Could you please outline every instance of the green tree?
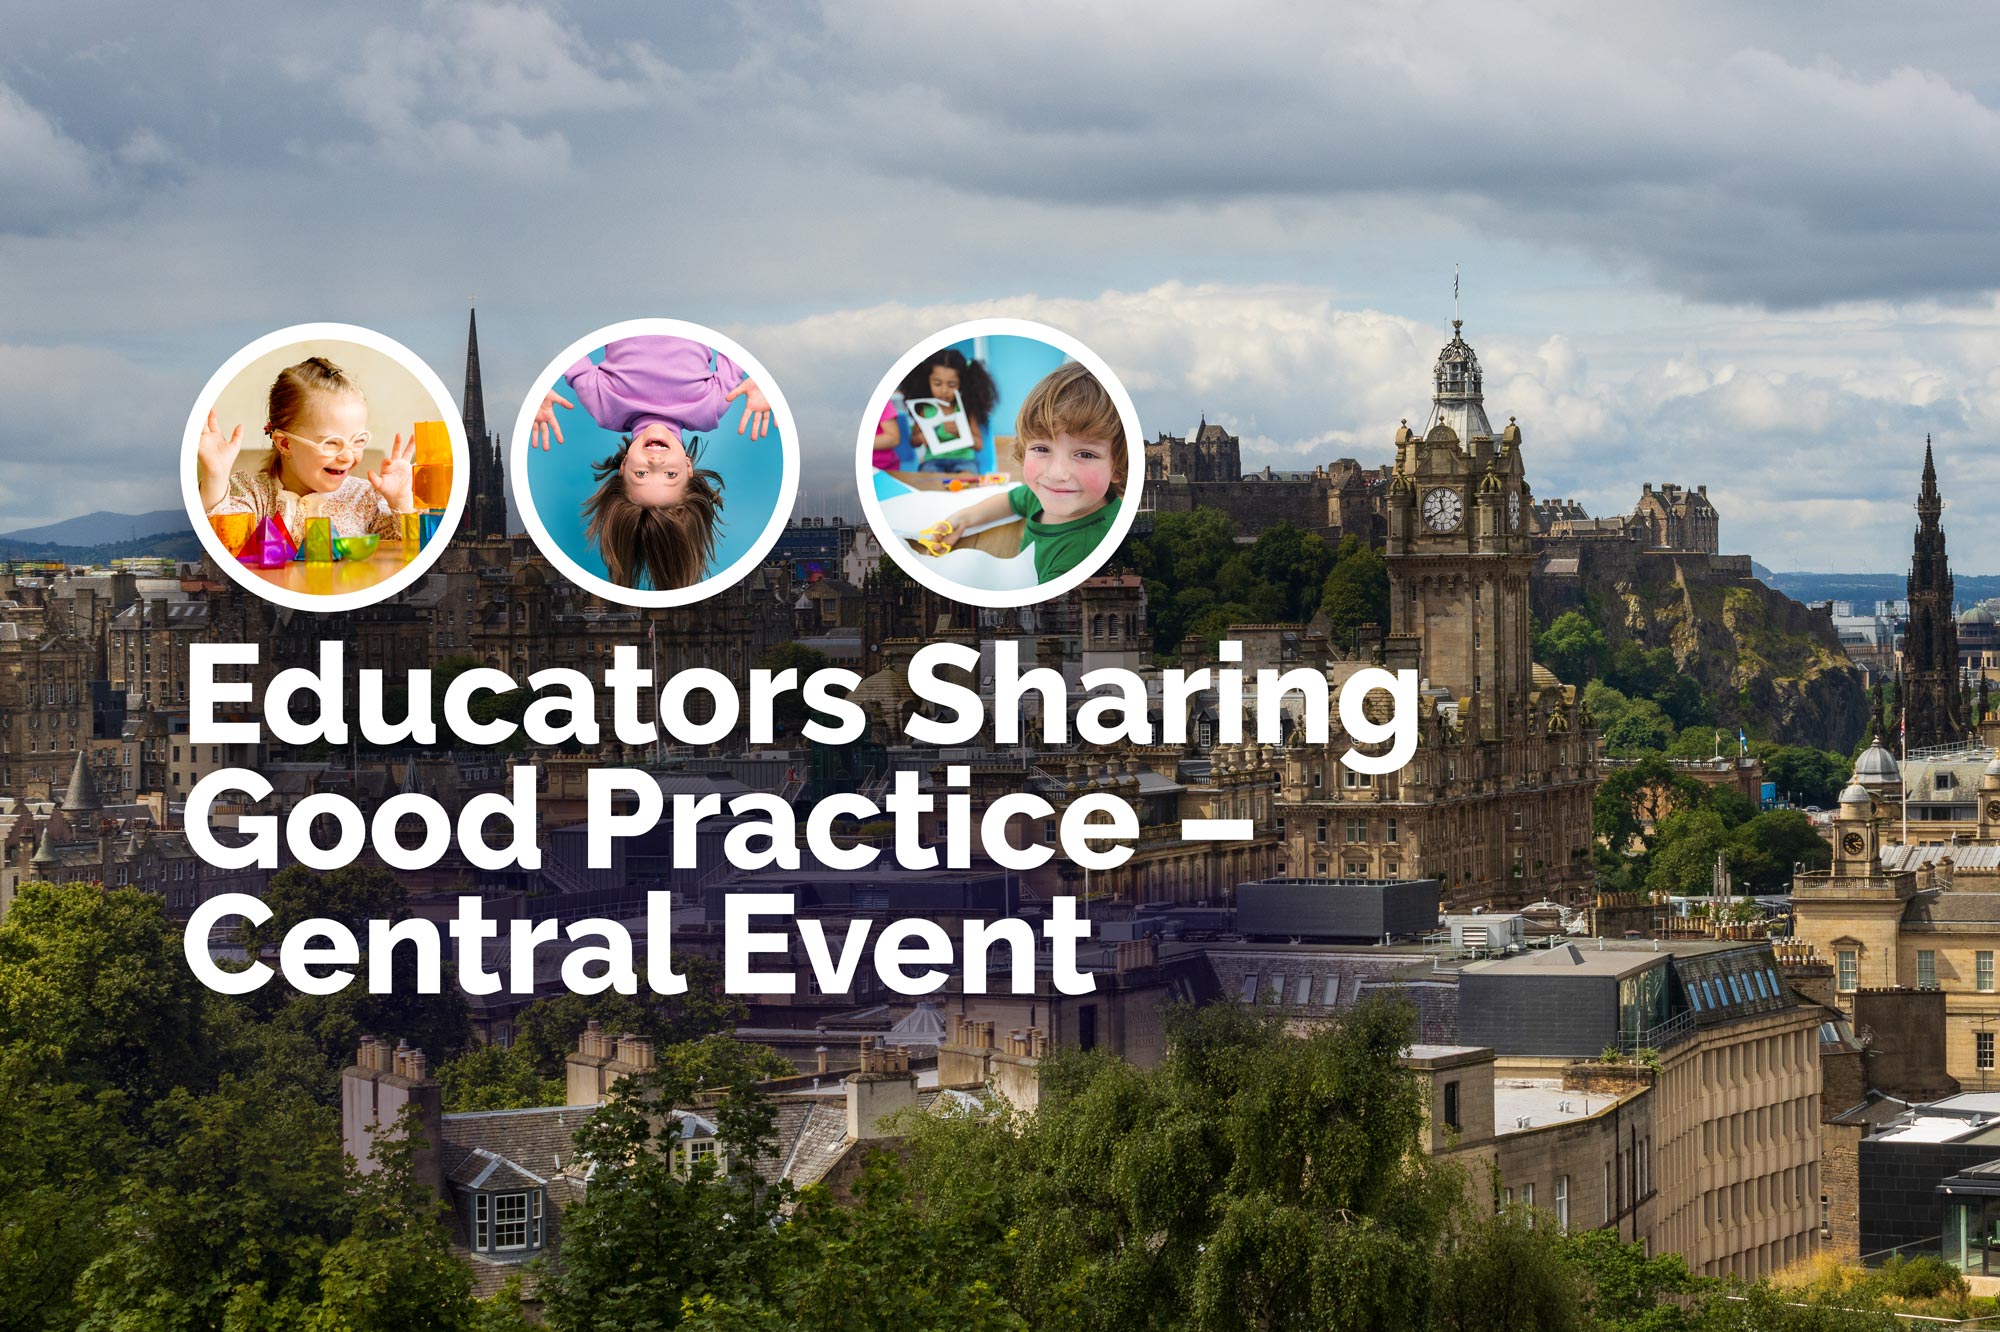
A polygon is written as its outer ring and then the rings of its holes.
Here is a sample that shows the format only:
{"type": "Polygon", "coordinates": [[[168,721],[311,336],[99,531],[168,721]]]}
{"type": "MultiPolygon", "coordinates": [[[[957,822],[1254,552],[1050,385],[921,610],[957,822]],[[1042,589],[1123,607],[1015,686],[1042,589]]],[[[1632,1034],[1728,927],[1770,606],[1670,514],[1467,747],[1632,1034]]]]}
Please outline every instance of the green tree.
{"type": "Polygon", "coordinates": [[[1564,1239],[1546,1217],[1537,1227],[1523,1209],[1515,1209],[1462,1227],[1441,1257],[1429,1316],[1423,1326],[1443,1332],[1584,1332],[1592,1327],[1584,1306],[1585,1285],[1580,1267],[1566,1251],[1564,1239]]]}
{"type": "Polygon", "coordinates": [[[1326,616],[1336,644],[1342,642],[1363,624],[1374,624],[1386,632],[1390,623],[1389,584],[1386,562],[1380,554],[1354,536],[1342,537],[1334,566],[1326,578],[1321,592],[1320,611],[1326,616]]]}
{"type": "Polygon", "coordinates": [[[564,1076],[543,1076],[528,1052],[518,1046],[504,1047],[489,1044],[478,1046],[436,1067],[444,1109],[452,1113],[514,1109],[561,1104],[567,1094],[564,1076]]]}
{"type": "Polygon", "coordinates": [[[102,1251],[104,1236],[98,1219],[116,1202],[118,1180],[138,1145],[123,1121],[125,1097],[114,1091],[91,1092],[79,1084],[54,1078],[33,1046],[0,1047],[0,1200],[0,1326],[25,1332],[63,1332],[77,1325],[72,1291],[77,1278],[102,1251]]]}
{"type": "Polygon", "coordinates": [[[1564,682],[1581,687],[1600,674],[1609,646],[1601,629],[1588,617],[1579,611],[1565,611],[1536,637],[1534,655],[1564,682]]]}
{"type": "Polygon", "coordinates": [[[21,1045],[36,1052],[50,1081],[77,1083],[92,1092],[111,1089],[126,1093],[130,1108],[140,1109],[178,1086],[204,1086],[215,1076],[214,1055],[202,1016],[207,993],[184,962],[180,931],[166,918],[161,897],[132,888],[107,890],[96,884],[24,883],[0,927],[0,1048],[21,1045]]]}
{"type": "Polygon", "coordinates": [[[1673,733],[1673,724],[1657,703],[1647,697],[1631,700],[1609,720],[1601,725],[1600,732],[1608,753],[1615,756],[1631,756],[1642,753],[1663,751],[1673,733]]]}
{"type": "Polygon", "coordinates": [[[1797,865],[1810,872],[1825,869],[1831,862],[1831,849],[1803,813],[1796,810],[1774,810],[1761,813],[1736,828],[1731,837],[1729,863],[1740,891],[1755,893],[1778,893],[1789,891],[1797,865]]]}
{"type": "MultiPolygon", "coordinates": [[[[716,1122],[726,1165],[704,1160],[688,1166],[677,1152],[680,1122],[674,1115],[649,1115],[647,1105],[690,1105],[702,1088],[690,1062],[667,1061],[652,1074],[627,1080],[628,1093],[596,1112],[577,1135],[578,1150],[593,1164],[590,1189],[563,1217],[564,1242],[540,1288],[551,1323],[560,1328],[671,1328],[681,1325],[684,1303],[707,1296],[730,1300],[757,1293],[771,1265],[778,1216],[791,1195],[787,1186],[765,1187],[754,1163],[771,1152],[773,1108],[756,1089],[754,1067],[747,1059],[739,1068],[708,1067],[728,1090],[702,1111],[716,1122]]],[[[711,1060],[726,1064],[730,1052],[721,1047],[708,1052],[711,1060]]],[[[723,1047],[735,1044],[726,1038],[712,1038],[723,1047]]]]}
{"type": "Polygon", "coordinates": [[[469,1272],[450,1255],[435,1197],[409,1176],[410,1147],[384,1151],[378,1178],[359,1179],[342,1151],[336,1113],[300,1094],[264,1096],[227,1078],[211,1096],[172,1091],[148,1115],[148,1135],[157,1145],[138,1155],[118,1202],[103,1219],[106,1247],[76,1285],[83,1330],[109,1332],[138,1327],[238,1329],[468,1328],[473,1314],[469,1272]]]}
{"type": "Polygon", "coordinates": [[[1680,809],[1699,808],[1708,800],[1706,789],[1691,777],[1677,772],[1660,756],[1648,756],[1629,766],[1617,769],[1601,784],[1593,803],[1592,824],[1594,834],[1615,853],[1624,854],[1639,837],[1647,824],[1680,809]]]}
{"type": "Polygon", "coordinates": [[[1289,622],[1309,620],[1321,600],[1324,582],[1337,561],[1335,552],[1322,537],[1284,522],[1260,534],[1247,553],[1246,566],[1261,588],[1271,589],[1269,620],[1289,622]]]}
{"type": "Polygon", "coordinates": [[[1826,809],[1832,807],[1853,772],[1853,761],[1831,752],[1806,746],[1777,746],[1763,753],[1761,759],[1766,779],[1772,782],[1780,798],[1801,806],[1816,805],[1826,809]]]}
{"type": "Polygon", "coordinates": [[[1407,1007],[1370,1003],[1354,1010],[1337,1026],[1302,1037],[1288,1035],[1275,1018],[1227,1004],[1171,1015],[1169,1053],[1158,1068],[1143,1071],[1100,1055],[1058,1051],[1043,1063],[1039,1106],[1032,1114],[922,1121],[912,1127],[911,1173],[928,1208],[972,1212],[987,1206],[1012,1243],[992,1269],[1002,1295],[1032,1326],[1087,1329],[1187,1326],[1223,1330],[1292,1326],[1340,1329],[1422,1325],[1440,1243],[1462,1198],[1462,1176],[1414,1150],[1425,1113],[1421,1087],[1397,1062],[1411,1035],[1407,1007]]]}
{"type": "Polygon", "coordinates": [[[1713,1292],[1717,1283],[1691,1275],[1681,1254],[1665,1253],[1649,1257],[1642,1243],[1621,1241],[1613,1230],[1598,1230],[1569,1235],[1561,1243],[1562,1256],[1579,1271],[1586,1285],[1585,1309],[1606,1332],[1678,1332],[1691,1326],[1689,1312],[1695,1298],[1713,1292]]]}
{"type": "Polygon", "coordinates": [[[1672,813],[1658,823],[1644,881],[1647,890],[1678,895],[1703,895],[1712,891],[1717,855],[1730,845],[1730,831],[1720,815],[1706,808],[1695,808],[1672,813]]]}
{"type": "Polygon", "coordinates": [[[878,1153],[868,1161],[855,1185],[852,1205],[837,1205],[823,1186],[809,1187],[771,1245],[760,1290],[696,1298],[684,1327],[702,1332],[786,1332],[794,1328],[838,1328],[854,1332],[897,1332],[909,1328],[1009,1332],[1029,1326],[998,1291],[988,1273],[1010,1265],[1011,1237],[999,1226],[991,1197],[954,1195],[951,1207],[927,1208],[913,1189],[903,1167],[890,1154],[878,1153]]]}
{"type": "Polygon", "coordinates": [[[384,869],[356,864],[329,871],[316,871],[301,865],[292,865],[273,875],[262,898],[273,914],[263,925],[239,927],[245,945],[254,949],[274,948],[288,931],[304,920],[321,917],[339,922],[365,941],[370,919],[399,920],[407,916],[408,891],[395,875],[384,869]]]}

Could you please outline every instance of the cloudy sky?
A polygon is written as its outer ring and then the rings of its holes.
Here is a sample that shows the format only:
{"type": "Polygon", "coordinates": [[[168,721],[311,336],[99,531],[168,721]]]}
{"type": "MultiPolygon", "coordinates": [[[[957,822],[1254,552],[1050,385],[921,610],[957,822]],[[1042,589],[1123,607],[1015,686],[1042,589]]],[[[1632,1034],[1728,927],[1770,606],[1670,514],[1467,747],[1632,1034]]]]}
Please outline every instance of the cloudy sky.
{"type": "Polygon", "coordinates": [[[791,397],[808,460],[802,506],[851,512],[854,431],[869,392],[894,356],[937,327],[981,313],[1037,317],[1082,337],[1122,373],[1148,432],[1185,432],[1203,413],[1241,433],[1248,463],[1301,467],[1342,455],[1383,462],[1398,418],[1422,415],[1460,264],[1467,335],[1484,360],[1489,414],[1520,419],[1534,489],[1608,513],[1629,509],[1642,481],[1706,483],[1723,514],[1724,545],[1776,567],[1888,572],[1904,567],[1924,435],[1937,436],[1954,561],[1967,572],[2000,572],[2000,9],[1865,4],[1606,6],[1545,4],[1321,5],[1067,5],[667,6],[637,0],[586,5],[439,3],[327,6],[280,16],[271,5],[143,6],[41,6],[11,14],[0,75],[0,531],[103,508],[135,512],[171,504],[182,424],[206,377],[245,341],[286,323],[333,318],[372,326],[407,343],[458,384],[468,298],[478,298],[490,420],[508,426],[531,377],[572,338],[624,317],[667,314],[718,326],[757,352],[791,397]]]}

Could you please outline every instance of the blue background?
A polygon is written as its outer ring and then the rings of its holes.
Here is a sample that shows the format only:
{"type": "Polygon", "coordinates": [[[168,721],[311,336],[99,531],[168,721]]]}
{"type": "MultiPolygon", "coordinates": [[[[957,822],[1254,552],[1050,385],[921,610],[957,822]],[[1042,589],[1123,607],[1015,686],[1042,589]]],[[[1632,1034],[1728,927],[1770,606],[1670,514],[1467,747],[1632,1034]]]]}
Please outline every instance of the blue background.
{"type": "MultiPolygon", "coordinates": [[[[757,443],[735,433],[743,415],[744,399],[737,398],[715,430],[692,436],[701,441],[696,465],[717,471],[723,477],[723,504],[718,517],[716,553],[707,575],[713,575],[745,555],[762,533],[778,503],[784,467],[783,441],[774,415],[770,432],[757,443]]],[[[595,544],[586,539],[581,507],[596,487],[590,465],[619,452],[623,436],[600,427],[581,406],[566,409],[557,404],[555,409],[565,440],[546,451],[530,448],[526,478],[538,516],[556,545],[588,571],[608,579],[609,574],[595,544]]],[[[570,401],[577,400],[566,379],[559,376],[543,386],[570,401]]],[[[592,362],[602,362],[603,349],[591,353],[592,362]]]]}

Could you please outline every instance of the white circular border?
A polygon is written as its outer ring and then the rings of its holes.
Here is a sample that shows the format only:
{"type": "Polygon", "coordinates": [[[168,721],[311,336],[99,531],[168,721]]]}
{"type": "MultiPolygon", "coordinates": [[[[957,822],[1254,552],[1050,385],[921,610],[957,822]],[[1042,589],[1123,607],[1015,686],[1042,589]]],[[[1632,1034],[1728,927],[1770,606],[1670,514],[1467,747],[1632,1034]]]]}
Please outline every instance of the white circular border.
{"type": "Polygon", "coordinates": [[[1099,573],[1125,539],[1136,518],[1144,478],[1143,439],[1135,406],[1118,377],[1095,352],[1070,335],[1030,319],[992,317],[960,322],[922,340],[896,362],[875,389],[858,428],[855,453],[857,486],[865,517],[879,545],[902,570],[922,586],[961,603],[987,609],[1010,609],[1043,603],[1069,593],[1099,573]],[[929,355],[954,343],[990,335],[1022,337],[1053,346],[1089,370],[1111,396],[1125,430],[1127,442],[1127,478],[1118,513],[1094,557],[1050,581],[1015,591],[970,588],[936,574],[936,565],[917,553],[890,530],[874,487],[873,442],[882,411],[904,378],[929,355]]]}
{"type": "Polygon", "coordinates": [[[517,416],[510,454],[510,478],[520,513],[537,548],[573,582],[616,603],[637,607],[672,607],[696,603],[718,594],[759,566],[773,548],[792,515],[799,481],[800,461],[795,421],[782,392],[761,361],[732,339],[697,323],[667,318],[639,318],[611,324],[572,342],[538,374],[517,416]],[[549,384],[582,357],[619,339],[640,336],[673,336],[695,341],[729,356],[764,393],[771,406],[784,460],[778,501],[761,534],[738,560],[690,587],[664,590],[626,587],[584,568],[553,539],[537,510],[527,476],[533,420],[549,384]]]}
{"type": "Polygon", "coordinates": [[[262,336],[235,353],[212,375],[197,398],[184,431],[181,479],[184,504],[204,549],[232,580],[266,600],[298,611],[332,613],[369,607],[406,590],[423,577],[442,554],[463,515],[469,487],[470,455],[459,406],[437,374],[410,349],[381,333],[357,325],[325,322],[290,326],[262,336]],[[370,587],[349,592],[319,594],[282,588],[260,579],[228,551],[208,520],[201,500],[197,464],[198,443],[209,412],[225,388],[252,363],[273,350],[318,340],[345,341],[385,354],[413,376],[440,409],[451,441],[454,461],[451,495],[436,535],[414,558],[390,577],[370,587]]]}

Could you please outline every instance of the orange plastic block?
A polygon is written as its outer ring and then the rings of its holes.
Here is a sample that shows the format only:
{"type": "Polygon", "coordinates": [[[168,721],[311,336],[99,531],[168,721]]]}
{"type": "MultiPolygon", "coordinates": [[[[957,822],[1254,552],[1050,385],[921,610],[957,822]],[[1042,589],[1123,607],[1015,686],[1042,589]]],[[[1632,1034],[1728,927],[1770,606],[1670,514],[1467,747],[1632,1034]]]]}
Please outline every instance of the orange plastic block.
{"type": "Polygon", "coordinates": [[[232,556],[240,555],[249,540],[255,521],[251,513],[229,513],[208,516],[211,527],[232,556]]]}

